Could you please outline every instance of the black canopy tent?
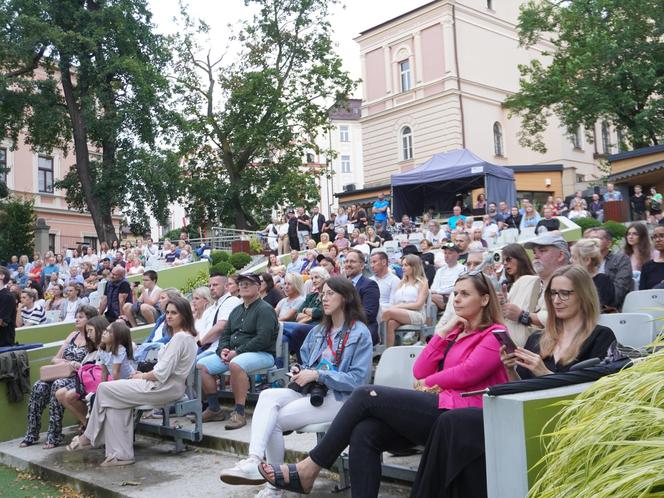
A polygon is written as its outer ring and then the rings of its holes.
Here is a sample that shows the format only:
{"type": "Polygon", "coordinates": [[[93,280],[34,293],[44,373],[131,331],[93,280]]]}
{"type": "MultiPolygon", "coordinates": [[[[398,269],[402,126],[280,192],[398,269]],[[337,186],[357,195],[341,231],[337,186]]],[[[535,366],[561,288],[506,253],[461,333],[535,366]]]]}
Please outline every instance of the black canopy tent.
{"type": "Polygon", "coordinates": [[[398,218],[405,214],[413,216],[418,215],[431,208],[435,211],[442,212],[451,211],[455,203],[457,193],[464,193],[475,188],[483,188],[488,202],[506,201],[508,205],[516,205],[516,191],[513,170],[484,161],[466,149],[457,149],[444,153],[436,154],[428,161],[412,170],[391,177],[393,215],[398,218]]]}

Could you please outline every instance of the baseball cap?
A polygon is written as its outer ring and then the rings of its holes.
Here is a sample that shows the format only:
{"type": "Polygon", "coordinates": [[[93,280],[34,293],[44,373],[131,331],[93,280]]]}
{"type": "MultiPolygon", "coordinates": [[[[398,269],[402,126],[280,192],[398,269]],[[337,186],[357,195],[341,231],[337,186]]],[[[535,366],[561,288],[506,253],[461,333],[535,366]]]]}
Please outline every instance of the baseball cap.
{"type": "Polygon", "coordinates": [[[553,231],[555,232],[547,232],[538,236],[534,239],[525,243],[524,248],[528,249],[532,249],[536,246],[554,246],[560,249],[565,250],[569,250],[569,246],[562,236],[559,232],[553,231]]]}
{"type": "Polygon", "coordinates": [[[242,280],[246,280],[250,282],[255,284],[260,285],[261,282],[259,276],[252,274],[240,274],[236,279],[238,283],[242,281],[242,280]]]}
{"type": "Polygon", "coordinates": [[[327,255],[323,254],[319,254],[316,259],[319,263],[323,260],[325,260],[332,264],[334,266],[336,266],[334,259],[327,255]]]}
{"type": "Polygon", "coordinates": [[[452,250],[458,253],[460,253],[462,252],[461,248],[457,245],[453,243],[449,242],[450,243],[443,244],[442,247],[445,250],[452,250]]]}

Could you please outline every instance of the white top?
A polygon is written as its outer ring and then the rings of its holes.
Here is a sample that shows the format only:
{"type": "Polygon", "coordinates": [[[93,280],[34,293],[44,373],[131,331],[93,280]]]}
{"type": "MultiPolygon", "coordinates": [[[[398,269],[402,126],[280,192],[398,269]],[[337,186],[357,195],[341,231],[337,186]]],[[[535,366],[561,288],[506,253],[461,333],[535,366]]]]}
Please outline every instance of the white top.
{"type": "Polygon", "coordinates": [[[418,295],[418,285],[414,284],[403,284],[395,289],[391,299],[391,304],[409,303],[413,303],[417,301],[418,295]]]}
{"type": "MultiPolygon", "coordinates": [[[[235,296],[228,294],[224,294],[217,302],[217,303],[213,308],[212,317],[210,321],[210,329],[213,325],[215,314],[217,317],[217,322],[224,320],[228,320],[230,314],[233,309],[242,303],[241,299],[235,296]]],[[[212,351],[216,351],[218,345],[219,339],[217,339],[211,344],[210,349],[212,351]]],[[[209,327],[205,332],[209,331],[209,327]]]]}
{"type": "Polygon", "coordinates": [[[278,302],[277,307],[279,310],[279,314],[278,318],[281,319],[287,315],[293,309],[297,310],[301,306],[305,299],[305,296],[299,296],[291,300],[291,299],[287,297],[284,298],[278,302]]]}
{"type": "Polygon", "coordinates": [[[361,251],[365,256],[369,254],[371,250],[371,247],[366,243],[362,244],[357,244],[352,248],[361,251]]]}
{"type": "Polygon", "coordinates": [[[388,271],[386,275],[381,278],[375,275],[370,278],[376,282],[380,291],[380,306],[383,308],[387,308],[391,303],[393,295],[400,281],[400,279],[394,274],[388,271]]]}
{"type": "Polygon", "coordinates": [[[135,362],[127,357],[126,349],[123,345],[118,346],[117,354],[113,355],[110,351],[98,351],[97,364],[105,365],[110,375],[112,375],[113,365],[120,364],[120,379],[127,379],[135,370],[135,362]]]}
{"type": "Polygon", "coordinates": [[[204,334],[211,328],[214,315],[216,310],[216,306],[208,306],[204,311],[200,318],[195,319],[195,328],[199,336],[204,334]]]}
{"type": "Polygon", "coordinates": [[[461,273],[463,273],[466,269],[464,265],[458,263],[453,267],[451,268],[444,264],[436,273],[431,288],[431,293],[445,294],[449,294],[453,291],[455,282],[461,273]]]}

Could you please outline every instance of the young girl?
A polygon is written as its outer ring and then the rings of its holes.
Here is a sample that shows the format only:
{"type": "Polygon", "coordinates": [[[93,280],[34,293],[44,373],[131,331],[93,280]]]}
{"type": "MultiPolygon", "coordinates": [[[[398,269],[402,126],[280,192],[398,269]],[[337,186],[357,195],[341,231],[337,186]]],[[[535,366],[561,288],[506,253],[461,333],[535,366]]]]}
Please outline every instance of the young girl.
{"type": "MultiPolygon", "coordinates": [[[[98,359],[99,347],[105,330],[108,328],[109,324],[105,317],[101,316],[95,316],[87,321],[85,328],[86,349],[87,353],[85,357],[80,361],[81,366],[90,363],[95,363],[98,359]]],[[[80,422],[80,429],[84,429],[86,424],[87,411],[87,406],[85,402],[81,397],[81,393],[75,388],[64,387],[56,390],[56,398],[64,408],[70,410],[80,422]]]]}
{"type": "Polygon", "coordinates": [[[111,376],[113,380],[127,379],[134,372],[135,368],[133,357],[133,347],[131,339],[131,333],[129,327],[120,321],[116,321],[109,325],[105,330],[102,336],[101,349],[98,354],[98,358],[97,363],[103,366],[102,373],[102,378],[106,378],[107,374],[111,376]]]}

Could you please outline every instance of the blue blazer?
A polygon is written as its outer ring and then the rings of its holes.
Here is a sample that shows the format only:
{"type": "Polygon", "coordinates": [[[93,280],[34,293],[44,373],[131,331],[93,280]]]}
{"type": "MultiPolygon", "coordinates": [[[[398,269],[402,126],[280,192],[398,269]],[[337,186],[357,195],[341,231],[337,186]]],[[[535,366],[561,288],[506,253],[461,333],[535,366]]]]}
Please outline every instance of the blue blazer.
{"type": "Polygon", "coordinates": [[[366,324],[371,334],[372,340],[374,345],[379,343],[380,339],[378,332],[377,314],[378,314],[380,302],[380,291],[376,282],[363,276],[361,276],[355,287],[358,292],[367,316],[367,322],[366,324]]]}
{"type": "MultiPolygon", "coordinates": [[[[342,355],[341,362],[338,366],[338,371],[326,370],[319,371],[319,381],[327,386],[334,394],[336,400],[341,401],[347,399],[355,388],[367,383],[372,365],[373,346],[368,328],[362,322],[356,322],[352,328],[342,355]]],[[[315,368],[328,345],[325,339],[325,330],[322,325],[318,324],[308,334],[300,350],[303,368],[315,368]]],[[[336,349],[343,337],[338,333],[333,345],[336,349]]]]}

